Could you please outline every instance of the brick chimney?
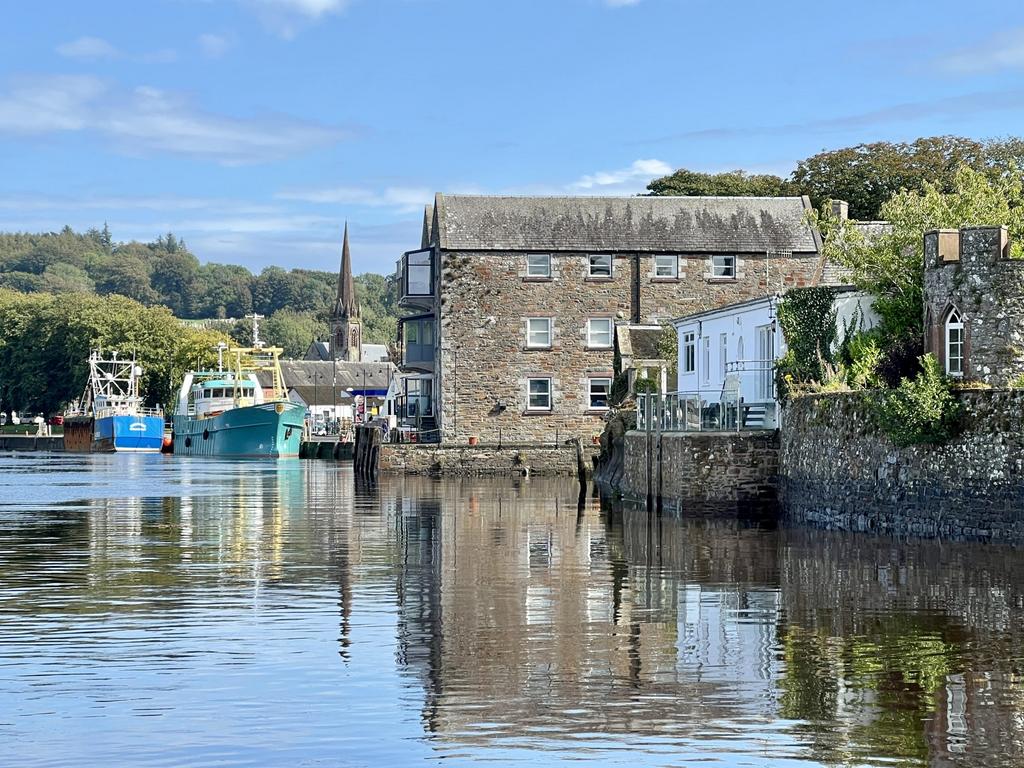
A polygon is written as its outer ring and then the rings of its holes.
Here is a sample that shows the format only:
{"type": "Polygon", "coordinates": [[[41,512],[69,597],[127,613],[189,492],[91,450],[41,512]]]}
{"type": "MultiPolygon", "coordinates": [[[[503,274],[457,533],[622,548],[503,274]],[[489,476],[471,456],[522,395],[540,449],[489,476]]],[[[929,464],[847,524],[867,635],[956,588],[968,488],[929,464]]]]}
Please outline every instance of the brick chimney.
{"type": "Polygon", "coordinates": [[[846,221],[849,217],[848,210],[849,206],[848,202],[841,200],[832,200],[832,209],[833,215],[841,221],[846,221]]]}

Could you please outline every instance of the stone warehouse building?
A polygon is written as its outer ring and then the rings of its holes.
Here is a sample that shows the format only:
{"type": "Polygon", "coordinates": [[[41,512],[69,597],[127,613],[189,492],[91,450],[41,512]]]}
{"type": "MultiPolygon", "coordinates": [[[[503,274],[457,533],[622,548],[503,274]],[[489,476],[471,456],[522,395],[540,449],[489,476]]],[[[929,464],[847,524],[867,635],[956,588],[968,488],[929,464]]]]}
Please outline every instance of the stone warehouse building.
{"type": "Polygon", "coordinates": [[[616,324],[660,324],[682,315],[819,282],[823,274],[820,237],[804,215],[811,206],[806,198],[680,197],[504,197],[438,195],[425,217],[421,248],[404,254],[398,266],[402,306],[411,313],[399,323],[403,378],[402,419],[425,430],[435,427],[443,442],[463,442],[473,435],[481,440],[550,441],[579,435],[587,440],[601,431],[613,375],[616,324]]]}
{"type": "Polygon", "coordinates": [[[1024,260],[1010,258],[1010,246],[1007,229],[1003,227],[970,227],[957,230],[936,230],[924,234],[925,351],[934,353],[948,375],[980,381],[996,387],[1005,387],[1024,376],[1024,260]]]}

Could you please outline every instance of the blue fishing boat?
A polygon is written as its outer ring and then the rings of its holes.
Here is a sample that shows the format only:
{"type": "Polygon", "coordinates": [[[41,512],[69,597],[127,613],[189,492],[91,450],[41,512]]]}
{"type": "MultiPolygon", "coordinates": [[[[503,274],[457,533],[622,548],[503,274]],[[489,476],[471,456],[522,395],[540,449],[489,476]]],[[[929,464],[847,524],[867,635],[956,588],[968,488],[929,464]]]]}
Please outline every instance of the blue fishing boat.
{"type": "Polygon", "coordinates": [[[145,408],[139,393],[139,382],[143,371],[134,358],[119,359],[117,353],[112,351],[107,359],[98,351],[92,351],[89,360],[89,379],[82,397],[67,412],[64,419],[64,447],[68,452],[160,452],[163,443],[164,431],[164,414],[159,408],[145,408]]]}
{"type": "Polygon", "coordinates": [[[305,406],[288,400],[279,363],[281,349],[260,345],[257,334],[253,348],[231,348],[232,367],[225,371],[222,358],[217,371],[192,371],[183,378],[173,419],[172,451],[178,455],[247,458],[289,458],[298,456],[304,426],[305,406]],[[271,386],[265,390],[256,375],[261,371],[270,372],[271,386]]]}

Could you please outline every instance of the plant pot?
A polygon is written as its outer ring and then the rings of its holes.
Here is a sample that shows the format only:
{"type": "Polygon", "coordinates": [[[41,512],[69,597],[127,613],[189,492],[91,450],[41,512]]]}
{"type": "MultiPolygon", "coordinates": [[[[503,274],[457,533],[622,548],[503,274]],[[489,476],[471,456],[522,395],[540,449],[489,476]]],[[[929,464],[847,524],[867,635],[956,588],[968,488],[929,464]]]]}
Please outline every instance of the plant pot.
{"type": "Polygon", "coordinates": [[[479,440],[477,436],[470,436],[468,439],[469,445],[473,446],[478,445],[479,440]]]}

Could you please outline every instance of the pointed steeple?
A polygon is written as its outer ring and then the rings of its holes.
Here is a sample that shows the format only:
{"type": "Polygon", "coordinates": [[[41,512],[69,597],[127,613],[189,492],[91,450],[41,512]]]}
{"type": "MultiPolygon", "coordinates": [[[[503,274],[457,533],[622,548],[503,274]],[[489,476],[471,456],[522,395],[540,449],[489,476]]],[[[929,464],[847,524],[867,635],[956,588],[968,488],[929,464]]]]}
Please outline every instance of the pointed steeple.
{"type": "Polygon", "coordinates": [[[421,248],[425,249],[430,246],[431,232],[431,226],[433,211],[433,206],[429,205],[425,205],[421,237],[421,248]]]}
{"type": "Polygon", "coordinates": [[[356,301],[352,270],[347,221],[345,222],[342,256],[338,280],[337,294],[334,312],[335,318],[346,318],[352,320],[359,320],[359,308],[356,301]]]}

